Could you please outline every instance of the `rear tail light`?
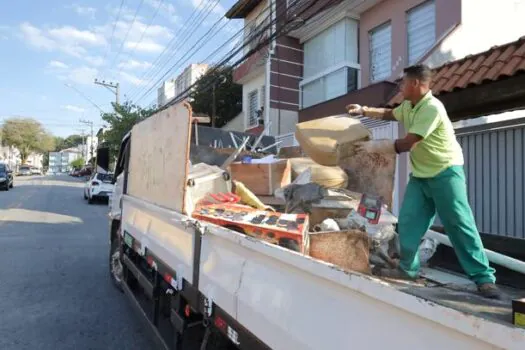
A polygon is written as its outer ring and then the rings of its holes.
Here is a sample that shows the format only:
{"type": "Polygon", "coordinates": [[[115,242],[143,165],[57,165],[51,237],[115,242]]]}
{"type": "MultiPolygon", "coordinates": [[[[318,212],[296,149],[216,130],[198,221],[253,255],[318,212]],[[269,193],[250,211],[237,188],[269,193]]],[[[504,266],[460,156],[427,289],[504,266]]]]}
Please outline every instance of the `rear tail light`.
{"type": "Polygon", "coordinates": [[[94,181],[90,184],[93,186],[97,186],[100,184],[96,181],[94,181]]]}

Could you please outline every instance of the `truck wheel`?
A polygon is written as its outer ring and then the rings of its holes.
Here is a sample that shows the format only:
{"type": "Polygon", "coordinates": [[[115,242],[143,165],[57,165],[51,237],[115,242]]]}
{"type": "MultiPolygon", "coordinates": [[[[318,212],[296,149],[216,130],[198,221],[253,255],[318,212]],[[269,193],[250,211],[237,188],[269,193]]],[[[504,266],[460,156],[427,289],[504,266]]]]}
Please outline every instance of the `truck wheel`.
{"type": "Polygon", "coordinates": [[[123,280],[123,268],[121,260],[119,242],[119,238],[112,239],[109,255],[109,268],[112,281],[115,286],[119,291],[123,292],[122,286],[123,280]]]}

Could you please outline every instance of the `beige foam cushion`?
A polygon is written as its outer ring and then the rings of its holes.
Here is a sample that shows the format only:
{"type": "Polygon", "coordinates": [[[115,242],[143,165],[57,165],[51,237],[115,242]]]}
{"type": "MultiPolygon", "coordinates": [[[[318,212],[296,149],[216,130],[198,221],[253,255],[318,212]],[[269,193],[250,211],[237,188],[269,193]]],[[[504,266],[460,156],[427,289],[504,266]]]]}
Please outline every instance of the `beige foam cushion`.
{"type": "Polygon", "coordinates": [[[338,164],[340,159],[344,159],[354,154],[354,148],[353,143],[357,141],[365,141],[371,139],[371,132],[358,120],[350,117],[346,114],[336,116],[332,116],[301,123],[297,124],[296,129],[295,136],[305,154],[321,165],[334,166],[338,164]]]}
{"type": "Polygon", "coordinates": [[[309,168],[311,169],[311,181],[327,188],[345,188],[348,183],[348,176],[339,166],[332,167],[320,165],[309,158],[294,158],[289,160],[291,165],[292,171],[294,178],[309,168]]]}

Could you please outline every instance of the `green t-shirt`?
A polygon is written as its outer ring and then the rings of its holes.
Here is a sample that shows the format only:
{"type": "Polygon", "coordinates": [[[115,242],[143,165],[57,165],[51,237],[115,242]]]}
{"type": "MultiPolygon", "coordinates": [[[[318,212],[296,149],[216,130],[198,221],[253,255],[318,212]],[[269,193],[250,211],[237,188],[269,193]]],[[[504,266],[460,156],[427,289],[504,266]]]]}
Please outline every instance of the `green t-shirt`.
{"type": "Polygon", "coordinates": [[[448,117],[446,110],[442,103],[429,92],[413,107],[411,101],[405,101],[393,110],[393,114],[396,119],[404,125],[408,133],[416,134],[424,138],[410,150],[410,159],[412,170],[413,177],[427,178],[434,177],[442,171],[447,168],[454,165],[463,165],[464,161],[461,147],[456,139],[454,130],[451,122],[448,117]]]}

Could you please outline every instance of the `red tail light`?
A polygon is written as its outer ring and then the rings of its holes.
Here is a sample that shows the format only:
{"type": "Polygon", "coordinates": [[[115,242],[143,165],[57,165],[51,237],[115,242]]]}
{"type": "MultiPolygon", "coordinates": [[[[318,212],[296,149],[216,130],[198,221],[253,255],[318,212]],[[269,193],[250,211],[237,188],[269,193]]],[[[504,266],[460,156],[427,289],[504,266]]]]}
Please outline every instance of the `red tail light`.
{"type": "Polygon", "coordinates": [[[98,182],[94,181],[90,184],[93,186],[97,186],[100,184],[98,182]]]}

